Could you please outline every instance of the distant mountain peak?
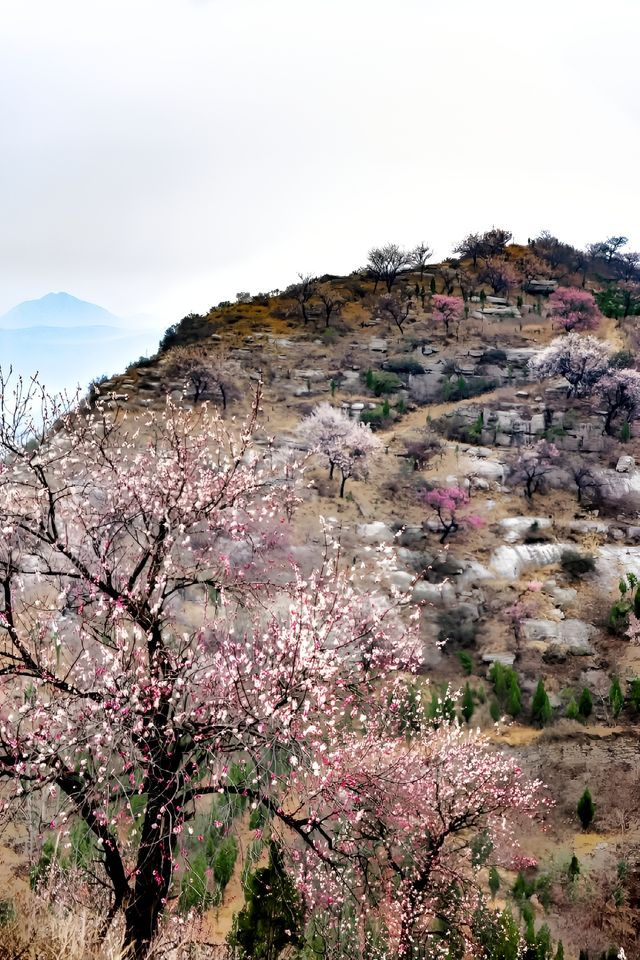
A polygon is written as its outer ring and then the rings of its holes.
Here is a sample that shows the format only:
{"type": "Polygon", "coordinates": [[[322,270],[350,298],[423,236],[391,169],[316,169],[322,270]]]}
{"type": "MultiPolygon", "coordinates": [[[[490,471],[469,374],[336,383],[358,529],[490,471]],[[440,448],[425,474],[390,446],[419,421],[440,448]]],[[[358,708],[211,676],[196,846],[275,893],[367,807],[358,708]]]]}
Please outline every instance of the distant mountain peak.
{"type": "Polygon", "coordinates": [[[64,291],[51,292],[38,299],[25,301],[19,304],[0,317],[0,328],[9,329],[23,329],[28,327],[45,326],[72,327],[102,325],[120,325],[122,320],[102,307],[80,299],[64,291]]]}

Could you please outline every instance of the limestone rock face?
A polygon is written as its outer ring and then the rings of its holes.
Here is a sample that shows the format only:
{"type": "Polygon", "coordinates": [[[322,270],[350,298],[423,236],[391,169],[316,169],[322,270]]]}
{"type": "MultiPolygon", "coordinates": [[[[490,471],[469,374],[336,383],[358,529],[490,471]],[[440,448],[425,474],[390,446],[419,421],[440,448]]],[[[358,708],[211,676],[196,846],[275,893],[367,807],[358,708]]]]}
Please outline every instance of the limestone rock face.
{"type": "Polygon", "coordinates": [[[545,620],[529,619],[522,622],[522,634],[527,645],[542,650],[544,658],[548,660],[557,659],[561,660],[569,656],[586,656],[593,655],[594,649],[590,641],[597,632],[593,626],[583,621],[575,619],[567,619],[557,622],[545,620]]]}

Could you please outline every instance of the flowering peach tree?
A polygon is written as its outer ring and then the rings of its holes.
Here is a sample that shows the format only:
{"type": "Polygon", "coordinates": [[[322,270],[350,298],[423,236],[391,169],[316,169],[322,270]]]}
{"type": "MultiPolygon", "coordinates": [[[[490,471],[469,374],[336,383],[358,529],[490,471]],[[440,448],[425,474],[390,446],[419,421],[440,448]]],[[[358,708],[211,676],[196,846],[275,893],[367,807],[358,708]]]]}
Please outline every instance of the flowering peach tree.
{"type": "Polygon", "coordinates": [[[549,298],[549,310],[552,321],[555,326],[567,333],[596,329],[602,318],[593,294],[580,288],[560,287],[549,298]]]}
{"type": "Polygon", "coordinates": [[[6,817],[38,791],[47,825],[64,839],[78,821],[94,840],[93,876],[111,893],[110,918],[122,917],[125,947],[135,959],[147,956],[164,912],[171,910],[182,841],[201,805],[239,796],[263,817],[262,835],[280,844],[312,920],[326,907],[326,941],[339,941],[345,929],[363,958],[373,930],[386,943],[386,956],[407,957],[416,937],[428,937],[436,919],[468,938],[469,911],[478,896],[466,850],[474,833],[535,809],[537,786],[526,783],[515,763],[454,726],[426,727],[409,743],[399,722],[408,677],[419,667],[418,622],[401,597],[391,600],[372,586],[392,562],[384,547],[371,570],[348,567],[328,531],[315,569],[302,570],[290,559],[283,531],[296,498],[295,467],[252,443],[259,398],[248,421],[231,433],[207,404],[188,410],[172,405],[129,413],[107,397],[78,410],[42,395],[37,419],[30,418],[38,385],[13,393],[5,381],[1,395],[0,453],[0,768],[6,817]]]}
{"type": "Polygon", "coordinates": [[[464,302],[461,297],[451,296],[443,294],[437,294],[432,297],[433,318],[436,323],[444,325],[446,337],[450,336],[450,328],[453,324],[457,337],[460,324],[464,316],[464,302]]]}
{"type": "Polygon", "coordinates": [[[469,505],[470,499],[467,491],[460,487],[451,487],[431,490],[423,494],[424,502],[433,509],[437,518],[441,534],[440,543],[444,544],[450,535],[458,531],[462,525],[466,524],[474,528],[480,528],[483,524],[482,518],[472,514],[461,515],[461,511],[469,505]]]}

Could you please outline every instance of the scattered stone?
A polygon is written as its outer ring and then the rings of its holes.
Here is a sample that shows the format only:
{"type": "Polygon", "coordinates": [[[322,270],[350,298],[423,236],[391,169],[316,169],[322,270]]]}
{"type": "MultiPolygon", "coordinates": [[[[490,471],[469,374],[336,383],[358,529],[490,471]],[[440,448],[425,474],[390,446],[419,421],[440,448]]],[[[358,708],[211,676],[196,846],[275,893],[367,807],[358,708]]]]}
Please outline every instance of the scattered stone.
{"type": "Polygon", "coordinates": [[[491,665],[496,662],[506,666],[513,666],[515,659],[515,654],[505,651],[490,651],[482,654],[482,662],[491,665]]]}
{"type": "Polygon", "coordinates": [[[381,338],[373,338],[370,340],[369,347],[370,351],[375,352],[387,352],[387,341],[381,338]]]}
{"type": "Polygon", "coordinates": [[[374,521],[370,523],[357,526],[357,534],[366,540],[373,540],[379,542],[390,542],[394,540],[394,535],[388,526],[383,521],[374,521]]]}
{"type": "Polygon", "coordinates": [[[628,455],[621,455],[615,467],[617,473],[628,473],[635,468],[635,457],[628,455]]]}

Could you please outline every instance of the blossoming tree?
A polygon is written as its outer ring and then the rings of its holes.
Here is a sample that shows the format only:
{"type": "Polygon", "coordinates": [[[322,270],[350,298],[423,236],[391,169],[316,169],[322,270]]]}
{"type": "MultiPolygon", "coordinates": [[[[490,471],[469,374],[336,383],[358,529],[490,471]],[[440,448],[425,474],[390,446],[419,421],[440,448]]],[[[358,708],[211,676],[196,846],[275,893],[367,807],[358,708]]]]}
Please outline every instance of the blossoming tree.
{"type": "Polygon", "coordinates": [[[555,338],[551,343],[532,358],[529,364],[530,373],[536,380],[559,376],[564,377],[569,383],[568,396],[580,396],[589,395],[596,383],[607,371],[609,363],[609,352],[605,343],[593,336],[582,336],[577,333],[570,333],[565,336],[555,338]]]}
{"type": "Polygon", "coordinates": [[[330,466],[330,476],[332,478],[336,465],[341,473],[340,497],[344,496],[346,482],[349,478],[362,479],[366,478],[372,461],[382,448],[381,442],[371,430],[369,426],[351,418],[347,414],[325,402],[317,406],[310,415],[302,420],[298,428],[299,435],[309,446],[312,451],[326,456],[330,466]]]}
{"type": "Polygon", "coordinates": [[[424,495],[424,502],[433,509],[437,517],[441,533],[440,541],[443,545],[450,535],[459,530],[462,525],[466,524],[477,529],[483,524],[482,518],[475,515],[469,515],[461,516],[460,511],[469,505],[469,495],[463,488],[459,487],[446,488],[429,490],[424,495]]]}
{"type": "Polygon", "coordinates": [[[595,329],[599,324],[602,318],[593,295],[587,291],[580,288],[560,287],[549,297],[549,311],[554,325],[568,333],[572,331],[581,331],[595,329]]]}
{"type": "Polygon", "coordinates": [[[432,299],[433,313],[433,318],[436,323],[444,325],[446,336],[450,336],[450,326],[454,325],[457,337],[459,326],[464,316],[464,301],[459,297],[442,294],[435,294],[432,299]]]}
{"type": "Polygon", "coordinates": [[[5,381],[0,396],[0,775],[13,786],[2,794],[6,816],[30,793],[40,791],[49,827],[64,836],[79,821],[93,841],[93,872],[111,895],[110,917],[123,917],[124,946],[138,959],[146,956],[170,899],[185,830],[202,803],[239,795],[264,814],[264,831],[280,844],[308,906],[323,902],[347,905],[361,939],[372,917],[388,941],[390,956],[406,957],[412,935],[438,913],[457,929],[466,923],[460,897],[445,896],[452,884],[469,898],[473,879],[463,854],[474,832],[513,812],[531,813],[536,788],[526,785],[516,764],[454,729],[426,730],[410,748],[396,723],[408,672],[418,665],[417,619],[376,593],[369,580],[342,564],[340,551],[329,535],[317,568],[305,576],[279,549],[279,535],[295,498],[291,467],[250,445],[257,412],[233,435],[206,405],[188,411],[172,405],[131,415],[107,399],[76,412],[43,396],[38,422],[29,420],[37,385],[13,395],[5,381]]]}

